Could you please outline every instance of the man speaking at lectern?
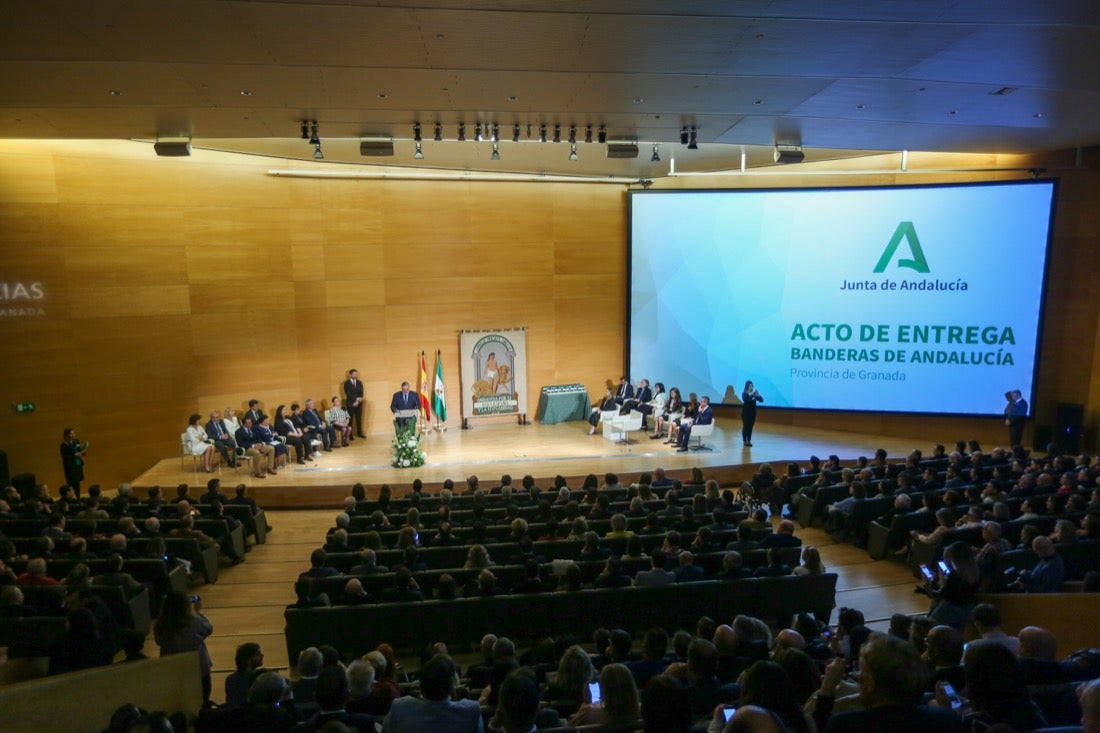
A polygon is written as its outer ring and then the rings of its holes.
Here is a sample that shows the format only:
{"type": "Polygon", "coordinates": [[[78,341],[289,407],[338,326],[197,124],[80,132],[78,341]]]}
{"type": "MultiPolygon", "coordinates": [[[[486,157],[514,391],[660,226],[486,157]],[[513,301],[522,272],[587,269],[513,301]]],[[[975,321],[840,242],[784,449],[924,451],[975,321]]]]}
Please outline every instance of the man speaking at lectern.
{"type": "Polygon", "coordinates": [[[416,417],[420,407],[420,398],[417,392],[412,391],[408,382],[402,382],[400,391],[393,394],[390,407],[395,417],[394,423],[397,432],[415,425],[416,417]]]}

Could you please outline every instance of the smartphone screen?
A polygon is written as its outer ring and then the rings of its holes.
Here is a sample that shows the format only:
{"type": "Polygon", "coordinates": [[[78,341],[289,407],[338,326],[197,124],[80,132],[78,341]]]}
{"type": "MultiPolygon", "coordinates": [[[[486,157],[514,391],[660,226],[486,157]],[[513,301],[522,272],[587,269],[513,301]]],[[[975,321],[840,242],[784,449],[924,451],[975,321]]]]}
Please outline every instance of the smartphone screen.
{"type": "Polygon", "coordinates": [[[945,694],[949,699],[952,709],[956,710],[961,707],[962,703],[952,685],[948,683],[944,683],[943,688],[945,694]]]}
{"type": "Polygon", "coordinates": [[[923,564],[920,567],[921,572],[925,578],[925,579],[929,580],[933,580],[933,573],[927,565],[923,564]]]}
{"type": "Polygon", "coordinates": [[[728,707],[723,710],[724,720],[729,721],[736,711],[736,708],[732,707],[728,707]]]}
{"type": "Polygon", "coordinates": [[[941,560],[938,563],[941,573],[945,575],[949,574],[950,571],[948,566],[945,561],[941,560]]]}
{"type": "Polygon", "coordinates": [[[599,682],[591,682],[588,686],[590,695],[591,703],[594,704],[601,702],[601,691],[599,682]]]}

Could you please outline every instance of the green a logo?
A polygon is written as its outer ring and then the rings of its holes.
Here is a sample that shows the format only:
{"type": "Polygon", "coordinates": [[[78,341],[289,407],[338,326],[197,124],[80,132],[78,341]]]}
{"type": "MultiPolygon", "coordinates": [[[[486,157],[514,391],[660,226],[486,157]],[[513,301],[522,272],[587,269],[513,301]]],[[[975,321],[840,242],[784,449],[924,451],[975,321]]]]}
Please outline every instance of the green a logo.
{"type": "Polygon", "coordinates": [[[930,269],[926,260],[914,227],[912,221],[901,221],[886,247],[873,271],[875,273],[883,273],[895,254],[903,238],[908,241],[912,259],[898,259],[897,268],[908,268],[920,273],[929,273],[930,269]]]}

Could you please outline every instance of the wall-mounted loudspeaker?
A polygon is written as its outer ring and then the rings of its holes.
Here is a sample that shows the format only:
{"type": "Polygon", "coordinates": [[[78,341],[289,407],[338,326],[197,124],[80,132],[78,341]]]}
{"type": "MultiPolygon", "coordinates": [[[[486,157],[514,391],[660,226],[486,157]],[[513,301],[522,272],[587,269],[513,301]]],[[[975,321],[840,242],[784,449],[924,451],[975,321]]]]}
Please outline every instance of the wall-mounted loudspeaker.
{"type": "Polygon", "coordinates": [[[805,156],[800,146],[792,145],[776,145],[773,156],[775,162],[779,164],[788,164],[799,163],[803,161],[805,156]]]}
{"type": "Polygon", "coordinates": [[[609,142],[607,145],[607,157],[624,159],[631,158],[637,158],[639,153],[639,149],[637,144],[633,142],[609,142]]]}
{"type": "Polygon", "coordinates": [[[168,157],[183,157],[190,156],[191,152],[191,146],[189,141],[157,141],[154,145],[154,150],[157,156],[168,157]]]}
{"type": "Polygon", "coordinates": [[[394,154],[394,145],[392,140],[363,140],[360,144],[360,152],[362,156],[379,157],[392,157],[394,154]]]}

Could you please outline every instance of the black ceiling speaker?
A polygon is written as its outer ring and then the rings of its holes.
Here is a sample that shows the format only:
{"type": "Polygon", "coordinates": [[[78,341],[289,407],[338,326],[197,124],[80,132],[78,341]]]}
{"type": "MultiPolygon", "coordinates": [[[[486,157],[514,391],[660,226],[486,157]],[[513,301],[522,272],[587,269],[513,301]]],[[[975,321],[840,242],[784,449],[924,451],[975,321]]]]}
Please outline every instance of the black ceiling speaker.
{"type": "Polygon", "coordinates": [[[191,148],[190,141],[184,140],[182,141],[157,141],[154,145],[154,150],[157,156],[168,157],[183,157],[190,156],[191,152],[191,148]]]}
{"type": "Polygon", "coordinates": [[[607,158],[637,158],[639,153],[639,149],[636,142],[616,142],[612,141],[607,144],[607,158]]]}

